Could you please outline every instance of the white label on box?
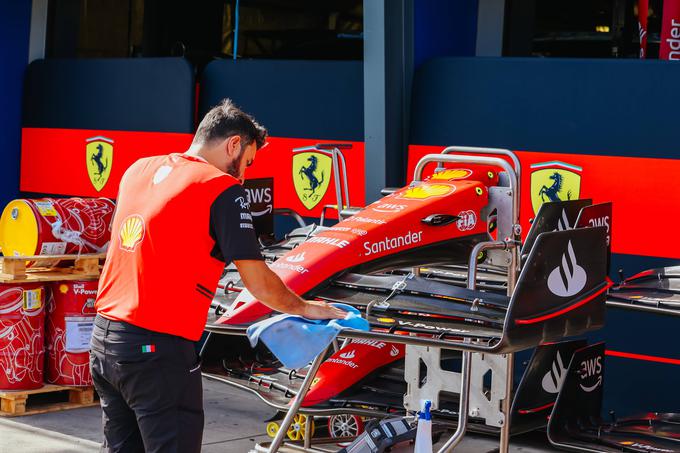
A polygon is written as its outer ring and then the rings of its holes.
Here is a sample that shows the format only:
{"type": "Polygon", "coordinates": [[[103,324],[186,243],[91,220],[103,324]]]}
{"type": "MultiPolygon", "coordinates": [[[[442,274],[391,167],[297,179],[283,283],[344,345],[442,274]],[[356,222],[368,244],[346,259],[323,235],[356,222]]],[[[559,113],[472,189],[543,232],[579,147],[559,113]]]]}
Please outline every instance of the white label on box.
{"type": "Polygon", "coordinates": [[[41,247],[39,255],[60,255],[65,254],[66,248],[66,242],[44,242],[41,247]]]}
{"type": "Polygon", "coordinates": [[[23,290],[23,309],[26,311],[37,310],[42,307],[42,288],[31,290],[23,290]]]}
{"type": "Polygon", "coordinates": [[[65,348],[66,352],[75,353],[90,351],[90,341],[94,324],[94,317],[66,317],[65,319],[66,333],[65,331],[66,343],[65,348]]]}

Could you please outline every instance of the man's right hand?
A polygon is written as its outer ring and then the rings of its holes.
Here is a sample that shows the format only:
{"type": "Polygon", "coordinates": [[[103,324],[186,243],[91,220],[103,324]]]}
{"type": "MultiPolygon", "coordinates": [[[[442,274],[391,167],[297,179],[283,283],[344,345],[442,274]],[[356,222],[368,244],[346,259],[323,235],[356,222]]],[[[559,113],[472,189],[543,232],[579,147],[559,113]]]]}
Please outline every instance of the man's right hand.
{"type": "Polygon", "coordinates": [[[304,318],[316,320],[333,319],[344,319],[348,313],[341,309],[320,301],[307,300],[304,306],[303,313],[301,314],[304,318]]]}

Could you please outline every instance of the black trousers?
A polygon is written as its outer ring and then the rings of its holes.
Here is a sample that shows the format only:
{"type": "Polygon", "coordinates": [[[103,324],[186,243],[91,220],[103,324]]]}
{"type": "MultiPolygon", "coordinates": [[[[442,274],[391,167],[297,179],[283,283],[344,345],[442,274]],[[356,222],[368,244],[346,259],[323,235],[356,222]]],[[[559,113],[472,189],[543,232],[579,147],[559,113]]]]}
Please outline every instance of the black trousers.
{"type": "Polygon", "coordinates": [[[90,365],[95,388],[100,397],[103,416],[104,441],[101,451],[106,452],[189,453],[200,452],[204,420],[202,397],[202,386],[199,358],[191,341],[175,336],[157,333],[122,322],[109,321],[97,315],[91,342],[90,365]]]}

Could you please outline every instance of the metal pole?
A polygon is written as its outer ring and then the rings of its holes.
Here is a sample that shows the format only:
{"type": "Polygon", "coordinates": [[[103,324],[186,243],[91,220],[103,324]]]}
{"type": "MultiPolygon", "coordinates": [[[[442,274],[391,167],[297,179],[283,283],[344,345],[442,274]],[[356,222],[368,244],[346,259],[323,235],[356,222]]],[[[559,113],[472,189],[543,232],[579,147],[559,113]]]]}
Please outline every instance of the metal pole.
{"type": "MultiPolygon", "coordinates": [[[[467,424],[469,408],[469,398],[471,375],[471,368],[472,358],[470,352],[466,351],[462,353],[461,378],[461,388],[459,404],[458,424],[456,430],[449,440],[440,449],[437,453],[447,453],[451,451],[458,445],[465,435],[467,424]]],[[[477,244],[473,250],[470,256],[467,285],[468,289],[475,290],[476,286],[476,277],[477,265],[476,258],[481,251],[491,249],[503,249],[507,248],[507,243],[498,241],[500,242],[487,242],[477,244]]]]}
{"type": "Polygon", "coordinates": [[[519,182],[517,174],[511,165],[505,160],[500,158],[481,156],[467,156],[443,154],[427,154],[419,160],[414,171],[414,181],[422,181],[422,172],[427,164],[435,162],[463,163],[488,165],[500,167],[508,174],[512,201],[512,221],[513,225],[519,225],[519,219],[520,198],[519,187],[519,182]]]}
{"type": "Polygon", "coordinates": [[[304,398],[306,395],[319,368],[324,359],[330,345],[315,358],[296,396],[292,401],[289,409],[283,421],[282,421],[279,429],[269,448],[268,453],[276,453],[279,449],[288,430],[292,423],[294,418],[298,411],[304,398]]]}
{"type": "MultiPolygon", "coordinates": [[[[425,346],[464,351],[499,354],[497,343],[490,344],[485,338],[475,338],[475,343],[451,340],[443,340],[426,337],[407,336],[391,334],[386,332],[377,332],[371,331],[367,332],[353,329],[344,329],[339,332],[338,337],[345,339],[365,339],[376,340],[421,346],[425,346]],[[487,341],[481,344],[480,341],[487,341]]],[[[205,330],[222,334],[245,335],[245,329],[240,330],[227,327],[211,325],[205,330]]],[[[464,336],[466,332],[465,330],[460,330],[460,335],[464,336]]]]}
{"type": "Polygon", "coordinates": [[[628,310],[636,310],[646,312],[668,315],[678,317],[680,317],[680,312],[674,309],[664,308],[659,308],[655,306],[634,305],[632,303],[607,300],[606,304],[608,308],[609,307],[615,307],[628,310]]]}
{"type": "Polygon", "coordinates": [[[477,256],[482,252],[486,250],[497,249],[506,250],[510,248],[510,244],[503,241],[495,241],[491,242],[482,242],[475,245],[470,255],[468,266],[467,289],[476,290],[477,261],[477,256]]]}
{"type": "MultiPolygon", "coordinates": [[[[513,363],[514,355],[511,353],[507,355],[506,367],[505,396],[502,403],[501,411],[505,416],[504,424],[501,428],[499,447],[499,453],[508,453],[509,444],[510,426],[511,397],[513,384],[513,363]]],[[[517,249],[516,244],[510,244],[500,241],[494,242],[486,242],[477,244],[470,255],[468,275],[467,288],[474,290],[476,286],[477,263],[476,258],[481,251],[492,249],[517,249]]],[[[509,272],[508,285],[514,287],[514,273],[509,272]]],[[[513,290],[509,289],[507,293],[511,295],[513,290]]],[[[467,385],[469,386],[469,376],[467,385]]]]}
{"type": "Polygon", "coordinates": [[[338,216],[338,220],[343,221],[341,212],[343,208],[343,203],[341,185],[339,171],[339,167],[337,154],[334,152],[331,153],[332,158],[332,162],[334,177],[334,181],[336,193],[336,197],[338,216]]]}
{"type": "Polygon", "coordinates": [[[238,42],[239,30],[240,20],[239,16],[240,10],[240,0],[236,0],[235,9],[234,29],[233,32],[233,60],[235,61],[237,60],[238,42]]]}
{"type": "Polygon", "coordinates": [[[32,5],[30,31],[29,41],[28,58],[29,63],[35,60],[40,59],[45,57],[47,23],[49,0],[32,0],[32,5]]]}
{"type": "Polygon", "coordinates": [[[344,195],[345,197],[342,208],[344,209],[345,207],[349,208],[351,205],[349,196],[348,179],[347,174],[346,161],[344,156],[342,152],[339,148],[335,148],[334,151],[339,157],[339,161],[342,168],[344,188],[344,195]]]}
{"type": "Polygon", "coordinates": [[[509,157],[512,160],[515,172],[519,181],[521,181],[521,164],[517,156],[511,151],[507,149],[497,148],[471,147],[465,146],[449,146],[440,153],[445,154],[449,154],[457,152],[494,155],[501,155],[509,157]]]}
{"type": "MultiPolygon", "coordinates": [[[[510,240],[519,241],[521,229],[519,220],[520,204],[520,182],[517,171],[521,171],[519,160],[508,150],[485,148],[448,147],[440,154],[428,154],[419,160],[414,171],[414,181],[422,181],[422,173],[426,165],[433,162],[439,162],[462,163],[491,165],[500,167],[508,174],[510,195],[512,199],[512,210],[511,214],[512,230],[510,240]],[[507,155],[512,159],[515,169],[505,160],[497,157],[451,155],[445,152],[453,152],[457,150],[481,153],[507,155]]],[[[510,252],[511,259],[508,268],[508,295],[511,296],[517,280],[520,260],[518,247],[514,247],[510,252]]]]}
{"type": "Polygon", "coordinates": [[[461,390],[459,404],[458,424],[454,433],[449,439],[438,451],[438,453],[447,453],[452,451],[458,445],[465,435],[467,425],[469,406],[469,397],[471,374],[471,365],[472,361],[470,352],[462,352],[461,379],[461,390]]]}
{"type": "Polygon", "coordinates": [[[310,427],[314,425],[314,416],[312,415],[308,415],[306,421],[306,426],[304,432],[304,442],[303,447],[304,445],[305,450],[309,450],[311,447],[311,442],[313,434],[310,429],[310,427]]]}
{"type": "Polygon", "coordinates": [[[519,271],[520,256],[519,258],[520,248],[516,245],[509,250],[510,254],[510,262],[508,268],[508,283],[507,294],[510,298],[514,292],[518,277],[519,271]]]}
{"type": "Polygon", "coordinates": [[[501,409],[505,416],[504,424],[501,428],[500,437],[499,453],[508,453],[509,449],[510,430],[511,422],[511,408],[512,394],[514,379],[514,353],[508,353],[506,359],[506,380],[505,397],[502,403],[501,409]]]}

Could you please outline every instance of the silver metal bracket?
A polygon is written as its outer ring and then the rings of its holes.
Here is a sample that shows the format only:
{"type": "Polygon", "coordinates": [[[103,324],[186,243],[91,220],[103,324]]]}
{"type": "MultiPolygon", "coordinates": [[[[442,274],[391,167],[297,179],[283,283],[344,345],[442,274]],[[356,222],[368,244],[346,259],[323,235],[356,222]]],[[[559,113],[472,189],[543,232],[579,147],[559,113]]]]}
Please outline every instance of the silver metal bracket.
{"type": "MultiPolygon", "coordinates": [[[[441,392],[460,394],[462,373],[445,370],[441,368],[441,348],[406,345],[405,364],[405,380],[407,384],[407,392],[404,397],[404,406],[407,410],[414,411],[420,410],[422,400],[432,400],[432,410],[440,409],[439,400],[441,392]],[[421,364],[425,366],[426,374],[421,376],[421,364]]],[[[505,355],[500,355],[473,353],[469,401],[469,415],[478,419],[483,419],[486,425],[497,428],[502,427],[505,422],[505,416],[501,409],[501,403],[506,397],[507,360],[505,355]]]]}

